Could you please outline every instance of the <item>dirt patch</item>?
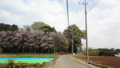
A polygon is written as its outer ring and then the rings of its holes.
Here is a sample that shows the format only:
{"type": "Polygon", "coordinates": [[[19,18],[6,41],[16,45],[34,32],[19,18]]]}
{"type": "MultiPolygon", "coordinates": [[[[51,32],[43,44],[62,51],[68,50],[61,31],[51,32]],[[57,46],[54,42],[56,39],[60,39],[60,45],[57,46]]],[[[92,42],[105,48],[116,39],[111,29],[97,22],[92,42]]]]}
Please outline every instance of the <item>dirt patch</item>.
{"type": "Polygon", "coordinates": [[[0,58],[8,57],[15,56],[17,55],[0,55],[0,58]]]}
{"type": "MultiPolygon", "coordinates": [[[[89,60],[94,63],[105,65],[110,66],[116,68],[120,68],[120,57],[113,57],[99,56],[89,56],[89,60]]],[[[86,57],[84,56],[73,56],[76,58],[83,59],[81,60],[86,60],[86,57]]]]}

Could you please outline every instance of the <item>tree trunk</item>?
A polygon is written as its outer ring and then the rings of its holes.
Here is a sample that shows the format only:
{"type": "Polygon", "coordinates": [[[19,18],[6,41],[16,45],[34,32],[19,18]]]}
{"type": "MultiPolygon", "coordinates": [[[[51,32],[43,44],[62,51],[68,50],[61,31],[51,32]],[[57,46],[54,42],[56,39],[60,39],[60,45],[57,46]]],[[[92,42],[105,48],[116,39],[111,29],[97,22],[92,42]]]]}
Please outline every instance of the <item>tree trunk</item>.
{"type": "Polygon", "coordinates": [[[17,50],[17,55],[18,53],[18,48],[17,50]]]}
{"type": "Polygon", "coordinates": [[[10,48],[11,50],[11,54],[12,52],[12,48],[10,48]]]}
{"type": "Polygon", "coordinates": [[[29,54],[30,52],[30,46],[29,48],[29,54]]]}
{"type": "Polygon", "coordinates": [[[40,46],[38,49],[38,53],[40,53],[40,46]]]}
{"type": "Polygon", "coordinates": [[[48,51],[49,54],[49,48],[47,49],[48,51]]]}
{"type": "Polygon", "coordinates": [[[35,54],[36,52],[36,46],[35,48],[35,54]]]}

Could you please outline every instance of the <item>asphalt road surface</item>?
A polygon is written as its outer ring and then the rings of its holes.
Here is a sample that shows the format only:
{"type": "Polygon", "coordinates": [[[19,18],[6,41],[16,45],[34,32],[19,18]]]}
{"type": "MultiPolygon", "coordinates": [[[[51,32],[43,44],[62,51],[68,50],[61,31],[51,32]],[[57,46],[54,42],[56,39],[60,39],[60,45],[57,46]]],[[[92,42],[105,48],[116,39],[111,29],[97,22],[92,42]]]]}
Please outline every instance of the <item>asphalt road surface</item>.
{"type": "Polygon", "coordinates": [[[55,64],[51,66],[47,67],[50,68],[89,68],[85,66],[77,62],[76,62],[68,57],[70,57],[70,55],[64,55],[62,56],[57,59],[55,64]]]}

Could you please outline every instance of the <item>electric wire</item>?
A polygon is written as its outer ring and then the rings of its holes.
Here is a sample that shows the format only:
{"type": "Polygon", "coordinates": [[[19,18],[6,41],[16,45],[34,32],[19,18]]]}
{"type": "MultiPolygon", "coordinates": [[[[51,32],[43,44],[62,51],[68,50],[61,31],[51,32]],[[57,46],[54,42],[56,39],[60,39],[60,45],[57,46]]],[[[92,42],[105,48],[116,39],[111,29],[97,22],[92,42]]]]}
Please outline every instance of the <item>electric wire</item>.
{"type": "Polygon", "coordinates": [[[79,14],[77,19],[76,24],[79,24],[79,19],[82,15],[82,12],[84,12],[82,9],[83,9],[83,5],[82,5],[81,10],[79,14]]]}
{"type": "Polygon", "coordinates": [[[77,26],[78,22],[78,21],[82,12],[83,6],[81,6],[80,5],[80,2],[83,0],[80,0],[78,5],[80,6],[78,9],[77,10],[76,16],[74,21],[77,26]],[[79,12],[78,10],[79,8],[79,12]]]}
{"type": "Polygon", "coordinates": [[[85,20],[84,18],[81,22],[80,26],[81,28],[82,24],[86,21],[85,20]]]}
{"type": "MultiPolygon", "coordinates": [[[[76,15],[73,23],[77,23],[74,21],[76,21],[77,13],[78,15],[79,4],[78,5],[76,15]]],[[[80,1],[81,1],[82,0],[80,0],[80,1]]]]}
{"type": "Polygon", "coordinates": [[[78,26],[80,26],[80,24],[84,18],[84,11],[79,22],[78,26]]]}
{"type": "Polygon", "coordinates": [[[94,2],[94,0],[92,1],[90,2],[92,3],[88,2],[88,4],[87,9],[91,7],[94,2]]]}
{"type": "MultiPolygon", "coordinates": [[[[94,8],[100,0],[97,0],[95,3],[94,1],[94,0],[92,2],[88,7],[89,10],[86,11],[88,12],[94,8]]],[[[79,22],[79,26],[80,28],[85,21],[84,20],[86,19],[81,19],[80,24],[79,22]]],[[[91,0],[87,1],[89,2],[91,0]]]]}
{"type": "Polygon", "coordinates": [[[93,3],[90,7],[91,8],[88,8],[87,12],[89,12],[97,5],[100,0],[97,0],[97,1],[93,3]]]}

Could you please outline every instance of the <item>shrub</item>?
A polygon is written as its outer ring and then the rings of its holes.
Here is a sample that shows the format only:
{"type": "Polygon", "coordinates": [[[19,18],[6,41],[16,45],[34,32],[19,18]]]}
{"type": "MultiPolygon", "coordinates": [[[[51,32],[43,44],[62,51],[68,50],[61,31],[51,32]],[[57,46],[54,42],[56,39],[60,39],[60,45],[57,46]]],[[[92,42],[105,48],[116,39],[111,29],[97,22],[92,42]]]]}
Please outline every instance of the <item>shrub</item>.
{"type": "Polygon", "coordinates": [[[13,65],[14,64],[14,60],[12,59],[8,59],[8,63],[9,65],[13,65]]]}
{"type": "Polygon", "coordinates": [[[114,56],[115,52],[111,50],[103,50],[99,52],[99,56],[114,56]]]}
{"type": "Polygon", "coordinates": [[[14,61],[13,59],[9,59],[8,62],[8,67],[11,66],[9,67],[13,67],[14,61]]]}
{"type": "Polygon", "coordinates": [[[100,50],[91,48],[88,49],[89,53],[90,56],[95,56],[99,55],[100,50]]]}

